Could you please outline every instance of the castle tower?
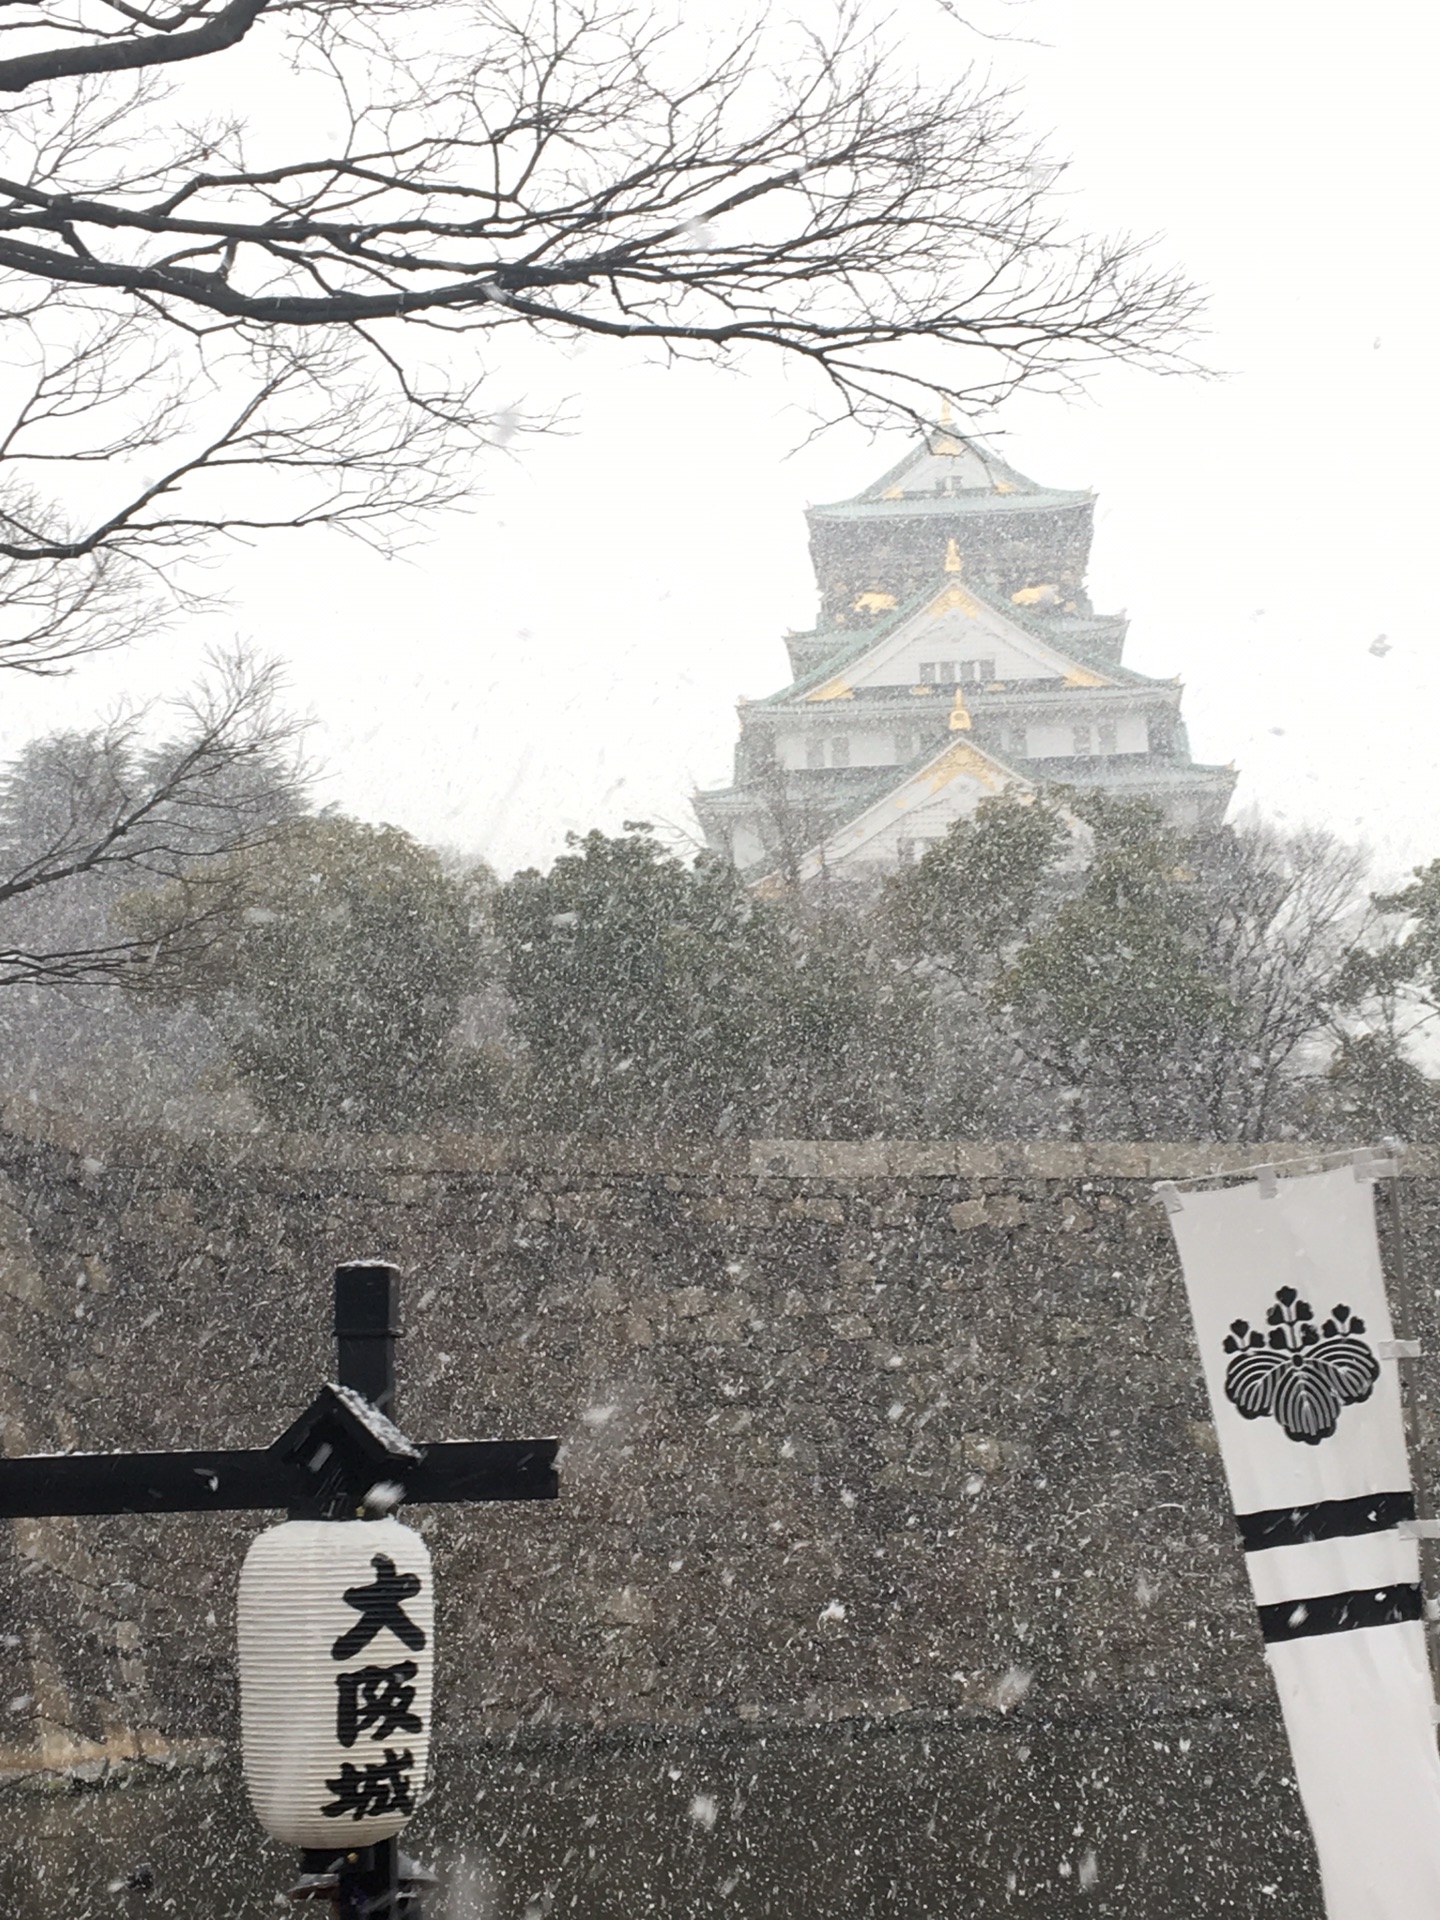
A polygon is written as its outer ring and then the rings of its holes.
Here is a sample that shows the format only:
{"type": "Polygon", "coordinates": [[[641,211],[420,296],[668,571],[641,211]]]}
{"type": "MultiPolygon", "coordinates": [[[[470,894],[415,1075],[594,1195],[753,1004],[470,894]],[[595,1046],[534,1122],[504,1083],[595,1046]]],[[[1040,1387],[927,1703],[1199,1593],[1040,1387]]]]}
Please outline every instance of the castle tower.
{"type": "Polygon", "coordinates": [[[793,683],[764,700],[742,703],[733,785],[693,799],[708,842],[753,878],[887,871],[910,860],[991,792],[1087,787],[1151,799],[1179,826],[1219,822],[1235,784],[1234,770],[1192,762],[1180,713],[1180,683],[1148,678],[1122,665],[1126,619],[1093,612],[1084,587],[1095,507],[1092,494],[1042,488],[971,440],[943,426],[929,431],[904,460],[853,499],[809,509],[810,548],[822,602],[815,630],[787,635],[793,683]]]}

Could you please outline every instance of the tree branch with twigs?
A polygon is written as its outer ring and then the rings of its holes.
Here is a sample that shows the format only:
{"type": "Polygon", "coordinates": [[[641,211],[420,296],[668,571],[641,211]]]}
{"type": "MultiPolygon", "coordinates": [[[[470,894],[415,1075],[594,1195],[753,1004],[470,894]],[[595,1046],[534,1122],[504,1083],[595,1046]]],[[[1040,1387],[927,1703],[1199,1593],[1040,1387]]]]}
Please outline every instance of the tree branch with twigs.
{"type": "Polygon", "coordinates": [[[32,743],[0,781],[0,986],[134,984],[191,961],[233,904],[192,883],[203,871],[271,840],[302,809],[306,772],[298,751],[302,728],[285,709],[278,667],[238,652],[215,660],[209,679],[174,705],[174,729],[156,744],[148,738],[151,713],[127,710],[89,731],[56,735],[32,743]],[[150,914],[143,937],[125,925],[125,896],[140,893],[164,899],[164,915],[150,914]]]}
{"type": "MultiPolygon", "coordinates": [[[[978,78],[922,86],[843,9],[823,32],[762,21],[721,41],[600,0],[463,8],[417,0],[187,0],[175,7],[116,0],[16,1],[1,23],[0,92],[14,99],[0,126],[0,331],[9,330],[14,377],[0,380],[0,559],[32,580],[88,578],[103,553],[159,606],[216,540],[325,524],[391,542],[473,487],[479,450],[515,430],[516,409],[493,398],[510,340],[633,343],[664,355],[748,366],[768,356],[804,370],[820,417],[924,418],[946,397],[973,414],[1027,385],[1067,385],[1108,358],[1177,368],[1198,306],[1194,291],[1130,240],[1096,241],[1068,232],[1053,201],[1055,172],[1022,133],[1013,101],[978,78]],[[236,94],[223,119],[204,109],[233,69],[236,94]],[[272,83],[295,111],[267,113],[272,83]]],[[[19,626],[6,659],[59,666],[101,641],[41,631],[29,655],[19,626]]]]}

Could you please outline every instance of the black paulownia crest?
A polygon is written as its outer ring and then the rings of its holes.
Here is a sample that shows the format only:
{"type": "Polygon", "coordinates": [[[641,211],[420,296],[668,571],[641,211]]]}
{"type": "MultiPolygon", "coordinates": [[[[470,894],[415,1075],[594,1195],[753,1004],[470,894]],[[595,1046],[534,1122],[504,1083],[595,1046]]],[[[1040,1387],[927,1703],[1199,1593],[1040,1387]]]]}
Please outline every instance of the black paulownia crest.
{"type": "Polygon", "coordinates": [[[1367,1400],[1381,1371],[1371,1347],[1362,1339],[1366,1324],[1340,1303],[1318,1329],[1312,1309],[1292,1288],[1282,1287],[1266,1314],[1267,1332],[1252,1328],[1244,1319],[1234,1321],[1223,1345],[1231,1358],[1225,1376],[1225,1395],[1246,1420],[1273,1414],[1290,1440],[1314,1446],[1333,1435],[1343,1408],[1367,1400]]]}

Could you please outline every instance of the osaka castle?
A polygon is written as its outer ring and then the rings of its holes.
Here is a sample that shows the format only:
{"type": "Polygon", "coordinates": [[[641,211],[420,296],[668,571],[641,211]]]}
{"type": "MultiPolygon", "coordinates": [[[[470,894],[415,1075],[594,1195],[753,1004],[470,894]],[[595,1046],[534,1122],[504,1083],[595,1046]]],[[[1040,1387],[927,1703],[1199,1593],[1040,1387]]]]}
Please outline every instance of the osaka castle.
{"type": "Polygon", "coordinates": [[[1193,762],[1180,712],[1181,684],[1144,675],[1123,664],[1126,619],[1093,611],[1084,585],[1093,529],[1094,495],[1042,487],[944,423],[930,431],[898,465],[852,499],[808,508],[810,548],[821,600],[815,628],[787,635],[792,682],[767,698],[740,703],[733,785],[693,797],[706,840],[752,879],[810,880],[832,872],[858,879],[910,862],[988,795],[1095,788],[1154,801],[1177,826],[1217,823],[1236,783],[1234,769],[1193,762]]]}

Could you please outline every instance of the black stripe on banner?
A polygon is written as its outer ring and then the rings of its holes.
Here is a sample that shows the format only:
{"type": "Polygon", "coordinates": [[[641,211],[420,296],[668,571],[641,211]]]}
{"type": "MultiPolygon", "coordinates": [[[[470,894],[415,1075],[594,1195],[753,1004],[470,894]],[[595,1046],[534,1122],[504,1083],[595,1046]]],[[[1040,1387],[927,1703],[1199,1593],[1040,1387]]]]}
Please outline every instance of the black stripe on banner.
{"type": "Polygon", "coordinates": [[[1364,1535],[1387,1530],[1416,1517],[1413,1491],[1374,1493],[1353,1498],[1237,1515],[1236,1522],[1244,1550],[1253,1552],[1275,1547],[1309,1544],[1329,1539],[1364,1535]]]}
{"type": "Polygon", "coordinates": [[[1264,1640],[1269,1643],[1417,1620],[1423,1616],[1422,1591],[1417,1583],[1401,1583],[1384,1588],[1335,1593],[1261,1606],[1257,1609],[1264,1640]]]}

